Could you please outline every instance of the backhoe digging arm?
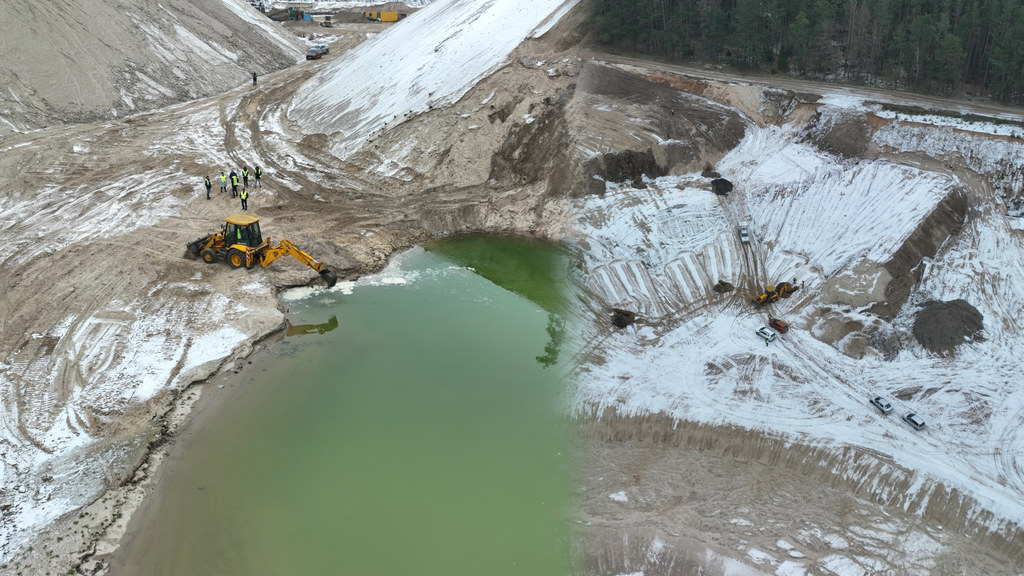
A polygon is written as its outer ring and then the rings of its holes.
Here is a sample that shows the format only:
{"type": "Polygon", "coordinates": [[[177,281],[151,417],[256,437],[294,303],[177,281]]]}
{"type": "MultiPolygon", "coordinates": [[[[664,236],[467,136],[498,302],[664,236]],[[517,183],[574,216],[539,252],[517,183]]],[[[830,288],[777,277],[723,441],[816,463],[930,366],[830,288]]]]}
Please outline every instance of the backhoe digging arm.
{"type": "Polygon", "coordinates": [[[276,246],[272,246],[262,251],[261,264],[264,268],[283,255],[288,254],[303,263],[317,271],[325,282],[328,288],[333,287],[337,281],[337,275],[323,264],[308,254],[297,247],[286,239],[282,239],[276,246]]]}

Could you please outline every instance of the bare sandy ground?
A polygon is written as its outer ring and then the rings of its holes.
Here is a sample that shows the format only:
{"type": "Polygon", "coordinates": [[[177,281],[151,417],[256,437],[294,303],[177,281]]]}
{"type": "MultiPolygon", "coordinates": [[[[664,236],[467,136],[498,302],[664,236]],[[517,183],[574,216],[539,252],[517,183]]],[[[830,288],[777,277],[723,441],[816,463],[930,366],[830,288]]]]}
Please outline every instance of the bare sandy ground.
{"type": "MultiPolygon", "coordinates": [[[[35,213],[5,224],[1,238],[17,249],[0,270],[4,296],[0,304],[0,358],[22,369],[16,382],[2,389],[5,433],[29,445],[45,446],[46,432],[71,410],[81,430],[98,440],[70,466],[93,483],[78,507],[19,549],[0,571],[5,574],[100,573],[160,466],[200,397],[213,398],[265,336],[281,328],[284,318],[273,292],[281,287],[307,283],[316,274],[290,261],[257,272],[205,268],[181,257],[185,243],[217,226],[237,205],[228,197],[207,200],[198,191],[202,175],[262,158],[267,187],[250,201],[276,237],[288,237],[348,278],[380,269],[394,252],[428,239],[468,231],[514,232],[558,239],[569,233],[573,197],[586,193],[593,175],[633,178],[621,160],[655,147],[658,160],[681,172],[712,164],[743,136],[741,116],[765,123],[807,117],[784,103],[760,97],[760,88],[683,76],[673,72],[612,68],[579,50],[582,22],[576,14],[542,39],[525,43],[514,59],[449,109],[431,111],[380,136],[365,149],[343,161],[328,154],[325,136],[299,134],[283,117],[294,91],[322,66],[362,39],[358,26],[335,29],[339,41],[324,62],[305,62],[262,77],[258,88],[244,87],[149,114],[6,136],[0,142],[0,173],[13,196],[31,196],[35,213]],[[87,350],[86,326],[114,330],[182,310],[191,315],[183,322],[193,334],[210,333],[225,320],[241,327],[249,341],[185,382],[174,379],[146,403],[112,402],[100,393],[84,405],[74,391],[104,381],[103,367],[76,362],[74,351],[87,350]],[[125,208],[106,233],[78,236],[46,226],[49,221],[72,221],[116,200],[125,208]],[[428,137],[447,153],[408,157],[400,174],[384,176],[377,168],[411,139],[428,137]],[[629,127],[637,116],[660,121],[678,142],[667,146],[629,127]],[[682,88],[733,107],[711,107],[668,88],[682,88]],[[206,287],[199,292],[172,286],[198,274],[206,287]],[[180,127],[197,123],[205,138],[183,138],[180,127]],[[484,129],[466,132],[455,129],[467,116],[484,129]],[[601,163],[583,163],[579,149],[601,154],[601,163]],[[558,64],[554,74],[536,65],[538,55],[558,64]],[[131,317],[124,315],[124,300],[144,303],[131,317]],[[241,294],[234,288],[250,281],[256,287],[241,294]],[[707,123],[725,128],[712,133],[698,129],[707,123]],[[515,121],[528,113],[536,120],[530,124],[515,121]],[[219,317],[207,305],[217,297],[219,317]],[[155,211],[156,197],[169,205],[155,211]]],[[[906,512],[874,499],[870,482],[853,485],[837,476],[832,461],[814,450],[741,430],[672,424],[653,416],[643,422],[608,419],[581,422],[583,454],[577,527],[581,537],[575,556],[585,574],[657,573],[661,574],[724,573],[729,555],[771,573],[785,561],[807,558],[841,570],[845,558],[857,556],[889,573],[1014,574],[1013,545],[937,509],[933,514],[906,512]]],[[[31,503],[17,487],[46,499],[67,476],[44,478],[16,470],[0,495],[4,514],[31,503]]],[[[111,354],[127,354],[132,349],[127,328],[111,354]]],[[[877,267],[868,266],[864,278],[886,280],[877,267]]]]}
{"type": "Polygon", "coordinates": [[[1012,556],[1018,555],[1020,543],[1002,541],[977,534],[954,496],[947,503],[933,502],[926,511],[880,495],[879,486],[886,486],[888,494],[908,487],[900,475],[886,475],[890,462],[878,455],[856,450],[835,451],[786,441],[736,427],[674,422],[657,415],[625,419],[608,415],[580,426],[585,449],[576,525],[581,536],[575,558],[582,574],[727,574],[736,569],[730,558],[766,574],[1018,574],[1012,556]]]}
{"type": "Polygon", "coordinates": [[[268,21],[243,2],[234,11],[221,2],[192,2],[176,0],[155,3],[126,0],[100,0],[37,2],[26,0],[10,0],[0,4],[0,53],[17,56],[0,61],[0,73],[5,93],[0,103],[0,133],[71,123],[117,118],[187,100],[212,95],[245,83],[253,70],[262,75],[291,65],[301,58],[304,44],[281,26],[270,26],[278,32],[269,35],[255,23],[268,21]]]}

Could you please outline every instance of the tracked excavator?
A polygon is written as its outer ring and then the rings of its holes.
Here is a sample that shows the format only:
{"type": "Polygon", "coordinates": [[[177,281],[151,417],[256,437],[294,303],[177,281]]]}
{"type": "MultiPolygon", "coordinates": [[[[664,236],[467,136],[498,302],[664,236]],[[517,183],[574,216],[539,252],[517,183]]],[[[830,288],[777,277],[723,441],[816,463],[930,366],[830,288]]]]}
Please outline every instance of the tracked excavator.
{"type": "Polygon", "coordinates": [[[764,291],[751,301],[752,303],[759,306],[776,302],[780,297],[787,298],[800,287],[788,282],[782,282],[778,284],[766,286],[764,291]]]}
{"type": "Polygon", "coordinates": [[[261,234],[258,217],[248,214],[235,214],[228,217],[219,232],[207,235],[187,244],[186,257],[194,258],[199,257],[208,263],[225,260],[234,268],[250,268],[257,263],[265,267],[283,255],[288,254],[317,271],[328,287],[333,287],[337,281],[337,275],[323,264],[297,247],[287,239],[282,239],[275,247],[269,236],[264,239],[261,234]]]}

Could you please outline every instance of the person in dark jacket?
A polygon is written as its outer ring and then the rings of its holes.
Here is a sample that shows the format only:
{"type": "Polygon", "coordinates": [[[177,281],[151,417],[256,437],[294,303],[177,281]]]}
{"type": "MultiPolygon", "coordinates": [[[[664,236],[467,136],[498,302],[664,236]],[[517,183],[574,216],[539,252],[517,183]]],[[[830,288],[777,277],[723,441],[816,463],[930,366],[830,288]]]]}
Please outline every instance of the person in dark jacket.
{"type": "Polygon", "coordinates": [[[258,187],[262,187],[261,181],[262,171],[261,167],[257,166],[254,170],[254,177],[255,181],[254,184],[258,187]]]}
{"type": "Polygon", "coordinates": [[[207,199],[210,199],[210,194],[212,183],[209,177],[210,176],[206,176],[204,180],[204,184],[206,189],[206,195],[207,199]]]}
{"type": "Polygon", "coordinates": [[[253,71],[251,74],[252,76],[252,84],[254,87],[257,86],[257,73],[253,71]]]}
{"type": "Polygon", "coordinates": [[[232,187],[232,197],[236,197],[238,194],[238,187],[239,181],[237,173],[233,169],[229,175],[230,180],[232,187]]]}

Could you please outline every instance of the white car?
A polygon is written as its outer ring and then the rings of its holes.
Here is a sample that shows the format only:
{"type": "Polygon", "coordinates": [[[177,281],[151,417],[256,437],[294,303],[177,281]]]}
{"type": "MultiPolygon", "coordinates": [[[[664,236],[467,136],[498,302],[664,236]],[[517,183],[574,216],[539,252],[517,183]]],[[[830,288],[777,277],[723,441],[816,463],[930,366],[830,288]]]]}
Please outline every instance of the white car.
{"type": "Polygon", "coordinates": [[[322,44],[315,44],[311,47],[317,49],[324,54],[328,54],[329,52],[329,44],[324,44],[320,43],[322,44]]]}
{"type": "Polygon", "coordinates": [[[916,429],[920,430],[925,427],[925,423],[923,419],[915,413],[911,412],[904,415],[903,419],[916,429]]]}
{"type": "Polygon", "coordinates": [[[762,327],[756,330],[756,334],[763,339],[768,343],[776,339],[776,333],[766,326],[762,326],[762,327]]]}
{"type": "Polygon", "coordinates": [[[743,244],[750,244],[749,230],[749,226],[746,222],[740,225],[739,231],[740,239],[743,244]]]}
{"type": "Polygon", "coordinates": [[[876,396],[870,399],[870,403],[876,407],[880,411],[884,414],[887,415],[893,411],[893,406],[886,400],[880,396],[876,396]]]}

